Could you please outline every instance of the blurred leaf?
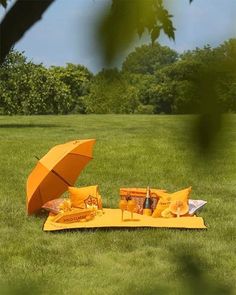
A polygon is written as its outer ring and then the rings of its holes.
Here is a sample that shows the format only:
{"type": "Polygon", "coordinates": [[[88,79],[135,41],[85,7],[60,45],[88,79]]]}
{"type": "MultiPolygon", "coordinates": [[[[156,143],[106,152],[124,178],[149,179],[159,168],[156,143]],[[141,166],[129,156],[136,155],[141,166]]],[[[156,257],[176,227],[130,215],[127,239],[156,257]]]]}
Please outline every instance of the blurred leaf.
{"type": "Polygon", "coordinates": [[[5,9],[7,6],[7,0],[0,0],[0,5],[2,5],[5,9]]]}
{"type": "Polygon", "coordinates": [[[27,277],[25,281],[20,280],[17,278],[13,279],[15,280],[11,280],[11,282],[6,282],[5,284],[1,284],[0,287],[0,294],[3,295],[28,295],[32,294],[37,295],[43,294],[43,287],[44,287],[42,282],[38,282],[32,281],[28,278],[27,277]]]}
{"type": "Polygon", "coordinates": [[[231,286],[227,286],[220,281],[213,280],[209,277],[209,273],[211,268],[207,261],[204,261],[202,257],[197,254],[197,248],[193,248],[191,251],[191,254],[187,254],[179,250],[174,254],[176,255],[174,258],[178,266],[178,272],[182,273],[183,294],[192,295],[229,295],[233,294],[231,286]],[[206,273],[206,269],[208,270],[206,273]]]}
{"type": "Polygon", "coordinates": [[[200,116],[196,126],[196,131],[197,139],[203,152],[208,152],[211,145],[214,141],[220,130],[221,124],[221,111],[218,103],[216,97],[217,97],[216,90],[216,79],[213,73],[209,67],[209,72],[204,73],[200,72],[198,83],[198,91],[200,99],[200,116]]]}
{"type": "Polygon", "coordinates": [[[137,34],[138,34],[140,38],[145,31],[149,32],[153,43],[159,36],[161,29],[170,39],[174,39],[174,28],[171,19],[172,17],[164,7],[162,0],[113,0],[111,8],[101,17],[98,28],[98,38],[101,43],[104,60],[108,63],[110,63],[131,44],[137,34]]]}
{"type": "Polygon", "coordinates": [[[160,26],[157,26],[153,28],[151,35],[152,42],[154,45],[155,40],[159,37],[161,28],[160,26]]]}
{"type": "Polygon", "coordinates": [[[174,33],[175,29],[173,27],[172,22],[168,19],[167,18],[166,22],[163,23],[163,29],[165,34],[171,39],[175,40],[175,35],[174,33]]]}

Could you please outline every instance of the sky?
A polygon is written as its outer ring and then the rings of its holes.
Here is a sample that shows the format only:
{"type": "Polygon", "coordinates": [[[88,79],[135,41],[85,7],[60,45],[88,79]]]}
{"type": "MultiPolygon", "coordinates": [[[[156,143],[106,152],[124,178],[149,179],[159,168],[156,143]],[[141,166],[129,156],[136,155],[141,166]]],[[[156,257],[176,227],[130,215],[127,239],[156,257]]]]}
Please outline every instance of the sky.
{"type": "MultiPolygon", "coordinates": [[[[100,57],[95,39],[96,21],[98,17],[105,7],[110,4],[110,0],[56,0],[44,14],[42,20],[36,23],[23,37],[15,46],[18,51],[24,51],[26,56],[35,63],[42,63],[46,66],[57,65],[63,66],[67,63],[82,64],[95,73],[102,69],[103,65],[100,57]]],[[[162,34],[159,39],[160,44],[168,46],[180,52],[209,44],[214,47],[228,39],[236,37],[236,0],[194,0],[190,6],[189,0],[166,0],[166,5],[170,13],[174,15],[173,20],[176,31],[176,38],[175,42],[170,40],[162,34]]],[[[127,50],[126,55],[136,47],[150,42],[150,37],[144,36],[140,39],[137,37],[131,47],[127,50]]],[[[0,19],[4,17],[5,10],[0,7],[0,19]]],[[[123,56],[116,62],[119,67],[125,56],[123,56]]]]}

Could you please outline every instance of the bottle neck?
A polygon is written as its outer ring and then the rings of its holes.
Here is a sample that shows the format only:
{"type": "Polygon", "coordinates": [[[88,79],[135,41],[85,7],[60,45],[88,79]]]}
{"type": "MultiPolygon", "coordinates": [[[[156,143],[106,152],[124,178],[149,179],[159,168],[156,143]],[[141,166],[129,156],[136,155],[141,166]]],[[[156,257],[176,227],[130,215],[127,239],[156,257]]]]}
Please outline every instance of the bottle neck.
{"type": "Polygon", "coordinates": [[[146,198],[150,198],[150,189],[151,188],[147,187],[146,198]]]}

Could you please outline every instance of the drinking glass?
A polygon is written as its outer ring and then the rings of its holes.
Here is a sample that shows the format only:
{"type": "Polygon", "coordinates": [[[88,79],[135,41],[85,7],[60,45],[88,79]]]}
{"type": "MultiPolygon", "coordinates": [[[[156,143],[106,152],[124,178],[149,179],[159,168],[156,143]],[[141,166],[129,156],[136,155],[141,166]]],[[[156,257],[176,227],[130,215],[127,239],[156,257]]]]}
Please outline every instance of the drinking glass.
{"type": "Polygon", "coordinates": [[[133,213],[136,207],[136,203],[133,199],[129,199],[127,205],[127,210],[131,212],[131,220],[133,220],[133,213]]]}
{"type": "Polygon", "coordinates": [[[120,208],[122,213],[121,220],[123,221],[124,220],[123,216],[124,212],[127,208],[127,200],[123,199],[121,199],[119,203],[119,208],[120,208]]]}

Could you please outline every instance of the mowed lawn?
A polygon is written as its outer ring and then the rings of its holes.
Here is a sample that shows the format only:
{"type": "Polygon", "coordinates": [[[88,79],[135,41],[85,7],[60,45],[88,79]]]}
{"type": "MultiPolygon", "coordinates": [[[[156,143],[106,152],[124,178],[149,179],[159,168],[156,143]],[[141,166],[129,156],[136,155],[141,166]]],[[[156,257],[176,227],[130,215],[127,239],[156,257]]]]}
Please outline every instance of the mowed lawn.
{"type": "Polygon", "coordinates": [[[191,136],[191,125],[196,118],[189,116],[112,115],[73,115],[63,116],[0,117],[0,283],[0,294],[198,294],[236,294],[236,249],[235,245],[236,207],[236,115],[226,116],[223,128],[224,133],[210,152],[210,157],[198,157],[198,149],[191,136]],[[190,186],[193,187],[191,198],[208,200],[208,203],[201,214],[208,226],[208,230],[184,230],[162,229],[76,231],[57,233],[46,233],[41,230],[46,216],[36,217],[26,215],[25,196],[26,178],[37,162],[34,156],[41,157],[54,145],[77,139],[97,138],[94,153],[94,160],[90,162],[78,179],[77,186],[98,184],[105,203],[109,198],[112,207],[118,207],[119,187],[147,187],[164,188],[171,192],[190,186]]]}

